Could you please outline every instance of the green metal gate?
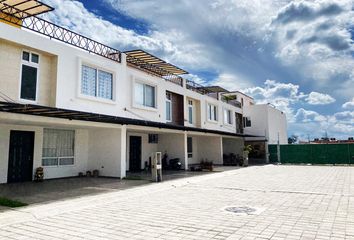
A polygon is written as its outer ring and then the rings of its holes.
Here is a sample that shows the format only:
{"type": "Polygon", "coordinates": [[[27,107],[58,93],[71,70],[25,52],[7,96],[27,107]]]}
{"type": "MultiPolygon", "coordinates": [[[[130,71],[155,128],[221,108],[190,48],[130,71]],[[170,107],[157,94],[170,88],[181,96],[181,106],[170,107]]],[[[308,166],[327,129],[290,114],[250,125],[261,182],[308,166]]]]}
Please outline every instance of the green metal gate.
{"type": "MultiPolygon", "coordinates": [[[[293,144],[291,145],[280,145],[280,151],[281,163],[306,164],[310,163],[311,164],[354,164],[354,144],[293,144]]],[[[270,162],[278,162],[277,151],[277,145],[269,145],[269,155],[270,162]]]]}

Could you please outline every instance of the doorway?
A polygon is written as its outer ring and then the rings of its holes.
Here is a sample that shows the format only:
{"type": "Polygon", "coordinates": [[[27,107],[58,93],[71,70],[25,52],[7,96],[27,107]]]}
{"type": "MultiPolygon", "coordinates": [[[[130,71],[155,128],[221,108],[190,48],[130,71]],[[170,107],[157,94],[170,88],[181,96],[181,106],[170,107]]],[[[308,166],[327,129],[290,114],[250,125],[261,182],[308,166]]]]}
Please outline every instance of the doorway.
{"type": "Polygon", "coordinates": [[[130,136],[129,155],[129,171],[141,171],[141,162],[142,144],[142,137],[138,136],[130,136]]]}
{"type": "Polygon", "coordinates": [[[10,133],[9,159],[8,164],[8,175],[7,179],[8,183],[32,181],[33,167],[34,142],[35,133],[30,131],[13,131],[13,129],[10,133]]]}

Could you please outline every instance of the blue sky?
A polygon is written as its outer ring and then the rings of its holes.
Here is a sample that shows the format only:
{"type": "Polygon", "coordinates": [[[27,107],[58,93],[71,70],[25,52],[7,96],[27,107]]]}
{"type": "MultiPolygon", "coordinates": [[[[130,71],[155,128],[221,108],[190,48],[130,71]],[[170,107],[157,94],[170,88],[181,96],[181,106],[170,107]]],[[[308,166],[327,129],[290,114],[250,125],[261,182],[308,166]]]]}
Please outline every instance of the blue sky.
{"type": "Polygon", "coordinates": [[[324,136],[326,130],[331,137],[346,138],[354,135],[354,58],[353,35],[354,23],[354,0],[272,0],[201,0],[197,1],[183,0],[146,0],[142,1],[128,0],[82,0],[78,1],[66,0],[45,0],[57,10],[45,16],[52,21],[122,50],[141,48],[186,69],[192,74],[187,77],[206,85],[220,85],[230,90],[240,90],[252,96],[260,103],[271,103],[286,113],[288,120],[288,133],[297,135],[304,139],[324,136]]]}

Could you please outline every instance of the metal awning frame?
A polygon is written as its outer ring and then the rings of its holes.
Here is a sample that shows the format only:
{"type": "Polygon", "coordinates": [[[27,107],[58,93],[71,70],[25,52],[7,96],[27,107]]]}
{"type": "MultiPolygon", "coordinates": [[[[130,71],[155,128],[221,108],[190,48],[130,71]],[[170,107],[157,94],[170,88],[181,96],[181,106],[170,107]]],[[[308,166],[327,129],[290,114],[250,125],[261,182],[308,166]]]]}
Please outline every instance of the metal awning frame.
{"type": "Polygon", "coordinates": [[[1,12],[15,18],[22,20],[29,17],[44,13],[49,12],[54,10],[54,8],[46,4],[36,0],[22,0],[18,1],[10,0],[0,0],[0,12],[1,12]],[[23,9],[21,9],[21,5],[29,5],[29,6],[23,9]],[[43,8],[43,10],[35,11],[37,9],[41,9],[39,8],[43,8]]]}
{"type": "Polygon", "coordinates": [[[188,72],[180,68],[161,59],[143,50],[138,49],[138,50],[125,51],[124,53],[127,55],[127,62],[153,72],[161,76],[175,75],[179,75],[188,74],[188,72]]]}
{"type": "Polygon", "coordinates": [[[163,129],[168,129],[185,131],[206,133],[222,135],[222,136],[243,137],[261,137],[251,135],[239,134],[230,132],[226,132],[218,130],[205,129],[193,127],[188,127],[184,126],[165,123],[121,117],[87,112],[66,109],[43,106],[36,105],[30,104],[22,104],[18,103],[4,102],[0,101],[0,112],[5,112],[9,113],[22,114],[36,116],[58,118],[63,119],[83,121],[87,121],[105,123],[124,125],[130,125],[152,127],[163,129]]]}

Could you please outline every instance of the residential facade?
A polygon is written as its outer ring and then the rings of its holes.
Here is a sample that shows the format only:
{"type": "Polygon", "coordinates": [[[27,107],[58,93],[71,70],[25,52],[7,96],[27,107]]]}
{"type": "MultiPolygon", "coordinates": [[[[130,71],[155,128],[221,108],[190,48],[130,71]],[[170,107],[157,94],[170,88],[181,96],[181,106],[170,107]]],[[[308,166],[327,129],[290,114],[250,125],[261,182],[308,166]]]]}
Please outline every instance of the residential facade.
{"type": "Polygon", "coordinates": [[[53,24],[34,16],[53,9],[37,1],[32,1],[37,12],[27,13],[28,6],[21,7],[21,2],[11,7],[13,1],[7,0],[0,7],[0,135],[0,183],[27,181],[33,180],[35,171],[39,167],[43,167],[45,179],[76,176],[87,171],[98,170],[101,176],[124,178],[127,171],[138,171],[147,167],[150,163],[152,154],[156,152],[166,153],[169,158],[179,158],[184,169],[203,160],[211,161],[215,164],[223,164],[223,154],[242,154],[245,136],[252,137],[243,132],[243,96],[240,92],[233,93],[222,89],[203,87],[179,76],[187,72],[142,50],[122,52],[53,24]]]}

